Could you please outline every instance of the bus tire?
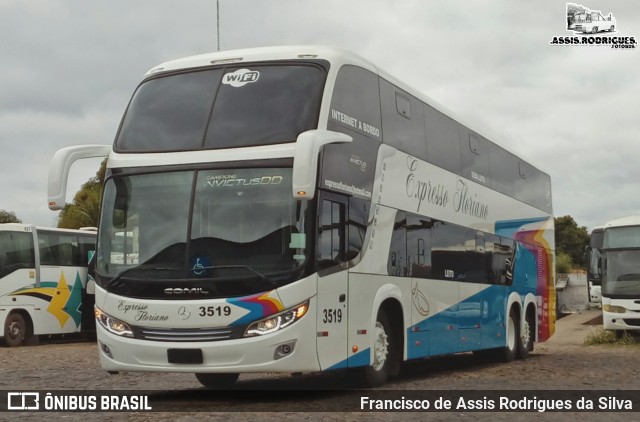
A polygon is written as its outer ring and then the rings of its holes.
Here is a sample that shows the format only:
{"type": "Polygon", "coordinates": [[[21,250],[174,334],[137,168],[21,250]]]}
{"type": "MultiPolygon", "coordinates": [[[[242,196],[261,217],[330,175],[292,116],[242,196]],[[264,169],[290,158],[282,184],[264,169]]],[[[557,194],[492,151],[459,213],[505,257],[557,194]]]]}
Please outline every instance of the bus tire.
{"type": "Polygon", "coordinates": [[[23,315],[17,312],[12,312],[5,321],[4,328],[4,342],[7,347],[14,347],[23,345],[30,339],[31,327],[23,315]]]}
{"type": "Polygon", "coordinates": [[[208,388],[215,389],[223,389],[227,388],[231,386],[236,382],[239,377],[239,373],[196,373],[195,375],[198,381],[204,386],[208,388]]]}
{"type": "Polygon", "coordinates": [[[378,387],[384,385],[392,372],[392,368],[395,364],[394,360],[398,359],[395,344],[395,336],[392,330],[388,317],[384,311],[379,311],[378,315],[376,319],[376,324],[373,335],[373,361],[371,365],[361,368],[362,372],[361,376],[362,382],[365,387],[378,387]]]}
{"type": "Polygon", "coordinates": [[[613,32],[615,29],[614,25],[612,25],[609,30],[611,32],[613,32]]]}
{"type": "Polygon", "coordinates": [[[531,312],[527,312],[524,319],[524,323],[522,327],[522,331],[518,337],[518,344],[517,357],[521,359],[526,359],[533,348],[535,323],[532,316],[531,312]]]}
{"type": "Polygon", "coordinates": [[[598,32],[598,27],[594,26],[592,29],[592,33],[594,33],[594,34],[598,32]]]}
{"type": "Polygon", "coordinates": [[[512,307],[509,313],[509,316],[507,320],[506,339],[506,346],[502,350],[502,360],[505,362],[510,362],[514,360],[517,354],[519,333],[519,322],[516,311],[514,307],[512,307]]]}

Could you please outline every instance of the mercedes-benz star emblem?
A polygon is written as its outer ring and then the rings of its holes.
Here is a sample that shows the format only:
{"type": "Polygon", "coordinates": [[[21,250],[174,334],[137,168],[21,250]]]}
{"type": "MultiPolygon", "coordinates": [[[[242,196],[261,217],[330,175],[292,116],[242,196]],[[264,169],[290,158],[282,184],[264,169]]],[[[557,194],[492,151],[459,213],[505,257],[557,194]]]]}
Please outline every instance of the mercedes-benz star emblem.
{"type": "Polygon", "coordinates": [[[185,320],[189,318],[191,314],[189,310],[184,306],[181,306],[178,311],[178,315],[181,319],[185,320]]]}

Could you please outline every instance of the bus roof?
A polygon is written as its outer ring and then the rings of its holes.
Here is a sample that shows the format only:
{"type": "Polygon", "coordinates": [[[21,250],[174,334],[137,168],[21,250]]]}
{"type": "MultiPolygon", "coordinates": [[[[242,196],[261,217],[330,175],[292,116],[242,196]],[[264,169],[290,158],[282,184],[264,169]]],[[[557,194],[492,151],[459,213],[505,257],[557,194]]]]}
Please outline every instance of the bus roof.
{"type": "Polygon", "coordinates": [[[224,51],[201,54],[165,62],[149,70],[146,76],[161,72],[215,65],[228,64],[247,63],[260,61],[283,60],[323,59],[335,64],[354,64],[377,73],[377,67],[370,62],[355,54],[343,49],[325,46],[276,46],[272,47],[265,47],[224,51]]]}
{"type": "Polygon", "coordinates": [[[471,130],[493,142],[513,155],[522,159],[549,177],[549,173],[536,165],[532,165],[529,159],[507,147],[505,137],[497,134],[494,130],[480,121],[475,119],[471,122],[421,92],[409,86],[362,57],[347,50],[330,46],[304,45],[302,46],[283,46],[265,47],[214,52],[191,56],[165,62],[152,68],[145,74],[145,78],[160,73],[217,65],[248,63],[262,61],[315,59],[328,61],[336,70],[345,65],[356,65],[372,72],[410,94],[433,108],[455,120],[471,130]]]}
{"type": "Polygon", "coordinates": [[[76,233],[81,232],[89,234],[96,234],[98,230],[87,230],[79,229],[81,230],[62,228],[44,227],[36,226],[28,224],[20,223],[0,223],[0,231],[25,232],[29,231],[35,228],[37,230],[55,231],[56,232],[76,233]]]}
{"type": "Polygon", "coordinates": [[[633,226],[640,225],[640,215],[631,215],[633,216],[628,216],[609,221],[604,226],[605,229],[609,228],[618,227],[629,226],[633,226]]]}

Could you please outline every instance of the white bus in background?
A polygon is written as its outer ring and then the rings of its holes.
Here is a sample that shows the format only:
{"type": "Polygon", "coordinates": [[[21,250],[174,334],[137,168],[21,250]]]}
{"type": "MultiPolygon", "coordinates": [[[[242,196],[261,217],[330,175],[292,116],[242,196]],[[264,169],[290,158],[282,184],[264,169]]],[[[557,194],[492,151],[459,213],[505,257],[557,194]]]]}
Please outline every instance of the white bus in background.
{"type": "Polygon", "coordinates": [[[97,252],[96,295],[97,330],[101,365],[107,371],[193,372],[205,386],[220,387],[234,383],[240,373],[351,370],[359,374],[365,385],[380,385],[397,372],[402,361],[437,355],[472,351],[508,360],[527,357],[535,341],[545,341],[554,331],[555,313],[553,219],[549,176],[460,121],[453,114],[356,55],[325,47],[283,47],[221,52],[172,61],[151,69],[135,92],[113,146],[70,147],[59,151],[52,160],[49,178],[49,204],[53,210],[64,206],[67,169],[75,159],[108,155],[97,252]],[[122,232],[131,233],[132,252],[113,241],[122,232]],[[135,253],[135,259],[113,260],[121,254],[135,253]]]}
{"type": "Polygon", "coordinates": [[[96,231],[43,228],[23,224],[7,223],[0,225],[0,329],[0,334],[6,346],[18,346],[27,343],[32,336],[72,334],[80,332],[93,324],[93,295],[87,294],[87,268],[90,257],[96,249],[96,231]]]}
{"type": "Polygon", "coordinates": [[[601,300],[602,264],[601,266],[603,240],[604,234],[603,227],[596,227],[591,232],[589,244],[586,250],[586,257],[585,261],[587,269],[587,283],[589,303],[599,307],[601,307],[601,300]]]}
{"type": "Polygon", "coordinates": [[[627,330],[640,330],[640,216],[630,216],[608,222],[604,227],[602,271],[602,295],[603,325],[605,329],[614,330],[619,338],[627,330]]]}

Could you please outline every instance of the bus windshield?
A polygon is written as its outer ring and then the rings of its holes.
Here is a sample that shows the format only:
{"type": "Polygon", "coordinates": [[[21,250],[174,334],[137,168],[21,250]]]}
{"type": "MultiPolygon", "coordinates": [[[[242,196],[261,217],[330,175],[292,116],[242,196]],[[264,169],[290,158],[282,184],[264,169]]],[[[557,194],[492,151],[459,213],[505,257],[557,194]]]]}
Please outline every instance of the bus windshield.
{"type": "Polygon", "coordinates": [[[112,177],[105,185],[97,266],[98,283],[109,290],[120,288],[133,296],[164,297],[167,286],[179,288],[183,285],[198,285],[212,297],[228,297],[266,291],[299,278],[307,257],[307,239],[304,230],[306,202],[294,200],[291,194],[291,168],[250,168],[246,169],[194,170],[112,177]],[[136,294],[133,285],[157,283],[157,289],[148,286],[136,294]]]}
{"type": "Polygon", "coordinates": [[[640,226],[624,226],[626,227],[606,228],[603,243],[603,249],[619,249],[640,248],[640,226]]]}
{"type": "Polygon", "coordinates": [[[627,296],[635,298],[640,294],[640,273],[638,270],[638,262],[640,262],[640,249],[635,250],[622,250],[606,251],[605,254],[606,263],[604,268],[604,272],[602,294],[608,297],[620,297],[627,296]]]}
{"type": "Polygon", "coordinates": [[[640,271],[638,271],[638,262],[640,262],[640,226],[636,227],[625,227],[609,228],[605,230],[603,249],[604,250],[605,262],[603,278],[602,294],[608,297],[637,297],[640,293],[640,271]]]}
{"type": "Polygon", "coordinates": [[[324,69],[314,65],[268,65],[252,66],[248,64],[240,68],[218,68],[173,74],[149,79],[137,89],[125,114],[115,145],[117,151],[136,152],[149,152],[206,150],[294,142],[300,133],[317,127],[321,98],[326,76],[324,69]]]}

